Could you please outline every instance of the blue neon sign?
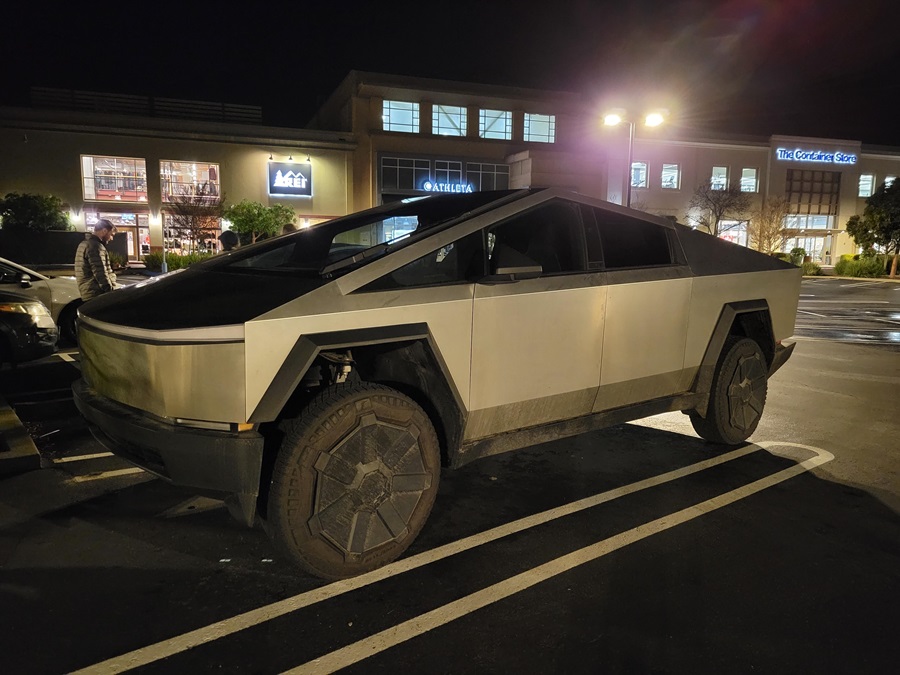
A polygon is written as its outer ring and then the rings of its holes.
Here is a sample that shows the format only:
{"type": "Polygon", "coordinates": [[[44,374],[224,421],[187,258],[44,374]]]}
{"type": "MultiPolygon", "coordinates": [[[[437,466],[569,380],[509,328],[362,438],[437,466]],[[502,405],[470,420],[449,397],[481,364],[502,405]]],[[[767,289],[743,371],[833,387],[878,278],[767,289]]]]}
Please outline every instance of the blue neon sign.
{"type": "Polygon", "coordinates": [[[776,159],[790,161],[803,161],[808,162],[831,163],[845,165],[851,165],[857,163],[857,155],[847,154],[840,151],[832,152],[826,152],[818,150],[811,150],[778,148],[776,151],[776,159]]]}
{"type": "Polygon", "coordinates": [[[420,189],[430,192],[455,193],[474,193],[473,185],[466,183],[435,182],[430,180],[426,180],[421,184],[420,189]]]}

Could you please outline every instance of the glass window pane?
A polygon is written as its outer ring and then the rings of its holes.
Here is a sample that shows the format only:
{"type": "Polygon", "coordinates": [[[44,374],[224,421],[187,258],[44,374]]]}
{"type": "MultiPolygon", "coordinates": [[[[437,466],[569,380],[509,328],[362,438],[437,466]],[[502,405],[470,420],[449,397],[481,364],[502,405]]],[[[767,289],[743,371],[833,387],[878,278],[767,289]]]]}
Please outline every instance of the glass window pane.
{"type": "Polygon", "coordinates": [[[395,101],[384,100],[383,103],[383,126],[384,130],[408,133],[419,133],[419,104],[411,102],[395,101]]]}
{"type": "Polygon", "coordinates": [[[511,132],[512,128],[512,113],[508,111],[486,110],[480,110],[479,129],[479,134],[481,138],[491,139],[510,140],[512,136],[511,132]]]}
{"type": "Polygon", "coordinates": [[[647,178],[647,163],[643,162],[633,162],[631,169],[631,187],[644,188],[648,187],[647,178]]]}
{"type": "Polygon", "coordinates": [[[96,156],[82,156],[81,161],[85,200],[106,201],[147,202],[146,165],[145,159],[96,156]]]}
{"type": "Polygon", "coordinates": [[[543,115],[526,113],[524,120],[524,141],[539,142],[551,143],[555,142],[555,115],[543,115]]]}
{"type": "Polygon", "coordinates": [[[661,187],[664,189],[680,189],[680,168],[678,164],[662,164],[661,181],[661,187]]]}
{"type": "Polygon", "coordinates": [[[458,136],[466,136],[467,111],[465,107],[457,106],[434,105],[432,119],[432,132],[437,135],[458,136]]]}
{"type": "Polygon", "coordinates": [[[742,168],[741,185],[741,192],[752,192],[754,193],[758,191],[758,187],[757,168],[742,168]]]}
{"type": "Polygon", "coordinates": [[[727,167],[721,166],[714,166],[712,169],[710,181],[711,188],[717,190],[724,190],[728,185],[728,171],[727,167]]]}
{"type": "Polygon", "coordinates": [[[220,180],[219,165],[215,163],[170,161],[162,160],[160,164],[160,169],[162,200],[169,203],[174,197],[200,195],[214,199],[220,194],[220,180]]]}
{"type": "Polygon", "coordinates": [[[873,195],[875,177],[874,174],[861,174],[859,181],[859,188],[858,197],[869,197],[873,195]]]}

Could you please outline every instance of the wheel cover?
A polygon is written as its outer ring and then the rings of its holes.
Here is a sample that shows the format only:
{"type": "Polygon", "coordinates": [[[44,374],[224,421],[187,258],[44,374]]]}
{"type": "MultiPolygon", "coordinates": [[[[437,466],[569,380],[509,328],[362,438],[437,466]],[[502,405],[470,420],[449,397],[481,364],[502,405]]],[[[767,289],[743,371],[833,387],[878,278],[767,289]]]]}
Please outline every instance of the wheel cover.
{"type": "Polygon", "coordinates": [[[311,531],[320,534],[340,550],[348,561],[355,560],[364,554],[384,544],[403,541],[409,533],[409,522],[423,494],[433,483],[419,442],[420,430],[414,421],[403,427],[385,422],[371,412],[361,416],[356,427],[349,432],[328,452],[320,453],[315,463],[316,479],[314,512],[309,524],[311,531]]]}
{"type": "Polygon", "coordinates": [[[734,371],[728,390],[728,398],[731,426],[741,430],[749,430],[761,416],[765,400],[767,374],[758,353],[753,355],[741,357],[734,371]]]}

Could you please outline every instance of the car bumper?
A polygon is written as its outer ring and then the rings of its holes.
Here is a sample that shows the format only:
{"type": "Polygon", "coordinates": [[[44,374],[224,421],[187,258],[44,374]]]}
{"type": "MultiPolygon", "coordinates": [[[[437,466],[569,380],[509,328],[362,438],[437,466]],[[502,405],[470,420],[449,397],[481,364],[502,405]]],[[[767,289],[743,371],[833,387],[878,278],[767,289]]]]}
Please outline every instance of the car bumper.
{"type": "Polygon", "coordinates": [[[111,452],[175,484],[204,491],[236,495],[241,506],[241,519],[249,525],[255,521],[255,499],[258,494],[263,452],[263,438],[257,431],[224,432],[184,428],[147,415],[138,410],[118,403],[98,394],[82,379],[72,384],[75,404],[88,423],[95,438],[111,452]]]}
{"type": "Polygon", "coordinates": [[[769,378],[789,359],[797,343],[793,343],[789,345],[776,344],[775,352],[769,372],[769,378]]]}

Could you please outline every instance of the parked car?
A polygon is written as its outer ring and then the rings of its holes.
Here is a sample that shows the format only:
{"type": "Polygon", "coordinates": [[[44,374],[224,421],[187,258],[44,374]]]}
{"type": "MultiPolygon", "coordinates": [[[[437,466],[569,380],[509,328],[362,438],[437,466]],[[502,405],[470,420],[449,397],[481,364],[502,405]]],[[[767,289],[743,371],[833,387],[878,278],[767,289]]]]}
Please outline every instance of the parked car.
{"type": "Polygon", "coordinates": [[[64,339],[74,343],[76,339],[76,329],[77,309],[82,301],[74,276],[61,276],[55,277],[44,275],[7,259],[0,258],[0,290],[18,292],[39,300],[49,308],[54,321],[59,328],[64,339]]]}
{"type": "Polygon", "coordinates": [[[82,379],[74,385],[75,402],[98,438],[113,452],[177,484],[225,494],[232,513],[249,525],[260,521],[283,550],[304,569],[323,578],[341,578],[371,570],[398,557],[423,529],[437,492],[442,464],[455,468],[476,458],[669,411],[685,411],[700,436],[715,443],[740,444],[755,431],[765,404],[768,378],[786,361],[793,347],[781,343],[793,333],[802,272],[795,266],[663,219],[556,188],[408,198],[252,245],[95,300],[81,308],[82,379]]]}
{"type": "Polygon", "coordinates": [[[58,329],[51,316],[49,309],[41,302],[22,294],[0,291],[0,366],[7,364],[15,365],[23,362],[40,358],[54,353],[57,347],[58,329]]]}

